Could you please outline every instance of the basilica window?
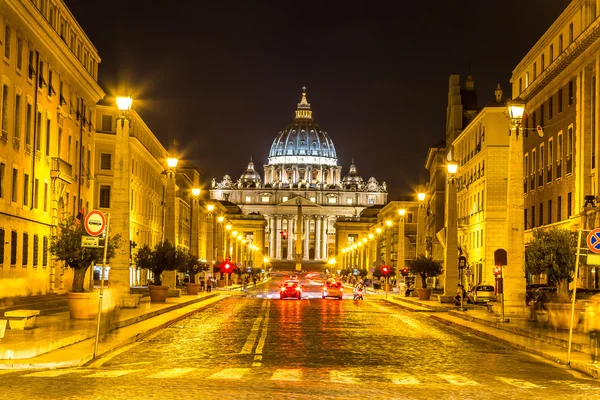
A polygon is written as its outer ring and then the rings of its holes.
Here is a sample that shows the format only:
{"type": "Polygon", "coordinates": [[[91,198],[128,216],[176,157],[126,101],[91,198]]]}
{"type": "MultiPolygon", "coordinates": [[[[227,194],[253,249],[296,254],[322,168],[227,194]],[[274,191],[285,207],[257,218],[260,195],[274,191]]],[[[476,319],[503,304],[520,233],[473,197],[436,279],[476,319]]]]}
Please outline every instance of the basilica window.
{"type": "Polygon", "coordinates": [[[346,200],[348,205],[352,205],[353,203],[353,199],[351,198],[347,198],[346,200]]]}
{"type": "Polygon", "coordinates": [[[337,198],[333,197],[329,197],[328,199],[328,203],[331,204],[337,204],[337,198]]]}
{"type": "Polygon", "coordinates": [[[245,202],[251,202],[251,196],[245,196],[245,202]]]}
{"type": "Polygon", "coordinates": [[[310,201],[312,202],[316,202],[316,197],[310,197],[310,201]]]}
{"type": "Polygon", "coordinates": [[[270,199],[269,196],[262,196],[262,202],[264,203],[268,203],[270,199]]]}
{"type": "Polygon", "coordinates": [[[282,202],[284,202],[288,201],[289,198],[287,196],[283,196],[282,198],[282,202]]]}

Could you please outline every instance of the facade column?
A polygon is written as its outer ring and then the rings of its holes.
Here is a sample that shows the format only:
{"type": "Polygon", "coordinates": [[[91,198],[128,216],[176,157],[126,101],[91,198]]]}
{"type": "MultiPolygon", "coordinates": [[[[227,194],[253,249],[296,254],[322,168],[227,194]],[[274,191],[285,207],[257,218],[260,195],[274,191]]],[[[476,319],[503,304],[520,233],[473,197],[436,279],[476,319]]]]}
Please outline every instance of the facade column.
{"type": "MultiPolygon", "coordinates": [[[[446,194],[445,215],[446,239],[446,244],[444,248],[444,270],[443,274],[444,282],[444,296],[449,297],[455,297],[459,283],[458,274],[458,260],[457,215],[457,192],[456,183],[453,178],[448,178],[446,194]]],[[[523,201],[522,188],[522,178],[518,183],[520,190],[519,196],[523,201]]],[[[521,208],[520,217],[521,224],[523,220],[523,212],[521,208]]]]}
{"type": "Polygon", "coordinates": [[[294,246],[293,242],[294,232],[294,217],[290,215],[288,218],[288,242],[287,247],[288,245],[288,250],[287,259],[290,260],[294,260],[294,246]]]}
{"type": "Polygon", "coordinates": [[[310,228],[310,216],[305,216],[305,218],[303,222],[304,224],[304,242],[303,259],[308,261],[309,257],[309,250],[310,228]]]}
{"type": "Polygon", "coordinates": [[[335,168],[331,167],[329,169],[329,174],[328,178],[329,184],[333,184],[335,183],[334,174],[334,169],[335,168]]]}
{"type": "Polygon", "coordinates": [[[275,258],[277,259],[281,259],[282,257],[281,235],[282,225],[282,217],[278,215],[277,217],[276,215],[276,239],[275,237],[276,243],[276,251],[275,258]]]}
{"type": "Polygon", "coordinates": [[[321,233],[322,219],[321,215],[316,217],[315,226],[315,260],[317,260],[321,259],[321,246],[322,248],[321,239],[321,233]]]}
{"type": "Polygon", "coordinates": [[[275,241],[276,233],[275,216],[271,215],[270,218],[269,240],[270,244],[269,249],[269,258],[274,259],[275,257],[275,248],[276,246],[275,241]]]}
{"type": "Polygon", "coordinates": [[[328,245],[328,238],[327,234],[328,222],[328,218],[324,217],[322,222],[321,243],[321,255],[322,259],[328,259],[328,253],[327,255],[328,245]]]}
{"type": "Polygon", "coordinates": [[[130,121],[127,116],[121,115],[117,121],[116,141],[115,145],[114,182],[112,188],[112,210],[110,224],[110,236],[121,234],[122,240],[127,250],[116,251],[114,256],[110,261],[110,266],[109,283],[111,290],[114,290],[120,304],[123,305],[125,297],[129,297],[130,287],[130,249],[129,247],[131,238],[130,215],[130,193],[129,140],[130,121]]]}

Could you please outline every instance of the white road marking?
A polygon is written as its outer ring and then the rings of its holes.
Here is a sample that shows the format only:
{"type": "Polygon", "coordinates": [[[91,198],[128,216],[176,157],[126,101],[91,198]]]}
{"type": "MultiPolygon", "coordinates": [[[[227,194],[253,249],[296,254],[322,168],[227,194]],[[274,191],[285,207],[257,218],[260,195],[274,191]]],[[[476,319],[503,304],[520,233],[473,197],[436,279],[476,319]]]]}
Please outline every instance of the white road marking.
{"type": "Polygon", "coordinates": [[[126,375],[133,372],[140,371],[138,370],[104,370],[93,374],[84,376],[86,378],[107,378],[118,377],[126,375]]]}
{"type": "Polygon", "coordinates": [[[255,355],[254,360],[262,360],[262,355],[255,355]]]}
{"type": "Polygon", "coordinates": [[[394,384],[405,385],[416,385],[421,383],[418,379],[409,374],[405,373],[389,373],[387,375],[394,384]]]}
{"type": "Polygon", "coordinates": [[[258,367],[262,366],[262,363],[260,362],[253,362],[252,365],[254,367],[258,367]]]}
{"type": "Polygon", "coordinates": [[[454,385],[461,386],[477,386],[480,384],[476,382],[467,378],[461,377],[461,376],[445,374],[437,374],[437,376],[445,380],[454,385]]]}
{"type": "Polygon", "coordinates": [[[76,373],[74,374],[80,373],[89,372],[89,370],[83,370],[63,369],[57,369],[53,370],[50,370],[34,372],[23,376],[28,377],[56,377],[72,373],[76,373]]]}
{"type": "Polygon", "coordinates": [[[244,374],[250,370],[250,368],[226,368],[207,377],[207,379],[241,379],[244,375],[244,374]]]}
{"type": "Polygon", "coordinates": [[[145,378],[156,378],[160,379],[165,378],[175,378],[196,370],[196,368],[174,368],[169,370],[161,371],[159,372],[148,376],[145,378]]]}
{"type": "Polygon", "coordinates": [[[272,374],[271,380],[286,381],[301,381],[303,373],[301,369],[278,369],[272,374]]]}
{"type": "Polygon", "coordinates": [[[537,388],[545,388],[545,387],[526,381],[518,379],[507,378],[501,377],[497,377],[496,379],[503,382],[508,384],[522,389],[537,388]]]}
{"type": "Polygon", "coordinates": [[[329,370],[330,380],[331,382],[340,383],[356,384],[360,383],[360,379],[353,376],[353,374],[349,371],[331,370],[330,372],[329,370]]]}

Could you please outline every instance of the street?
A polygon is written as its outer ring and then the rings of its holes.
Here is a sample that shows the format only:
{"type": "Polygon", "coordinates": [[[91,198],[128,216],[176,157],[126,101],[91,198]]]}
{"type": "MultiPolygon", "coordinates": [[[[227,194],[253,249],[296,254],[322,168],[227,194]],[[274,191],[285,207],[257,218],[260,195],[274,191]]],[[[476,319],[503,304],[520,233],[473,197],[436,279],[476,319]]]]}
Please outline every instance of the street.
{"type": "Polygon", "coordinates": [[[600,383],[576,372],[519,351],[452,329],[429,318],[427,314],[407,312],[375,295],[367,295],[364,301],[353,301],[349,289],[344,300],[331,299],[321,300],[320,283],[303,280],[305,299],[279,300],[278,288],[284,277],[277,277],[255,289],[250,284],[247,295],[235,290],[235,295],[144,339],[113,352],[85,367],[59,370],[27,371],[0,371],[0,399],[218,399],[317,398],[486,399],[524,399],[534,397],[550,399],[585,399],[600,398],[600,383]]]}

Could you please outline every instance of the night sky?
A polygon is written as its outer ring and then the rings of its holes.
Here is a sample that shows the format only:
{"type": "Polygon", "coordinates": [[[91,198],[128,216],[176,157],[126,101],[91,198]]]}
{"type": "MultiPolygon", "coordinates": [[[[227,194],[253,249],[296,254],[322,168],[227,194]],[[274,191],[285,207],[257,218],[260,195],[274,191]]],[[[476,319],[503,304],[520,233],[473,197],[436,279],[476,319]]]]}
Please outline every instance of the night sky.
{"type": "Polygon", "coordinates": [[[125,92],[133,95],[135,109],[165,146],[174,139],[178,141],[182,157],[190,160],[204,172],[204,185],[208,186],[213,176],[220,180],[227,172],[235,181],[243,172],[251,155],[261,176],[272,141],[282,128],[292,122],[295,108],[300,99],[302,86],[306,86],[315,121],[329,133],[335,145],[344,176],[354,157],[359,172],[365,180],[372,176],[387,182],[391,200],[412,190],[427,179],[424,163],[428,147],[444,139],[449,74],[460,74],[462,84],[470,71],[474,76],[480,106],[492,101],[496,84],[500,82],[506,94],[510,94],[509,81],[512,70],[567,6],[571,0],[524,0],[398,1],[360,2],[308,1],[66,0],[67,4],[100,53],[100,83],[109,97],[125,92]]]}

